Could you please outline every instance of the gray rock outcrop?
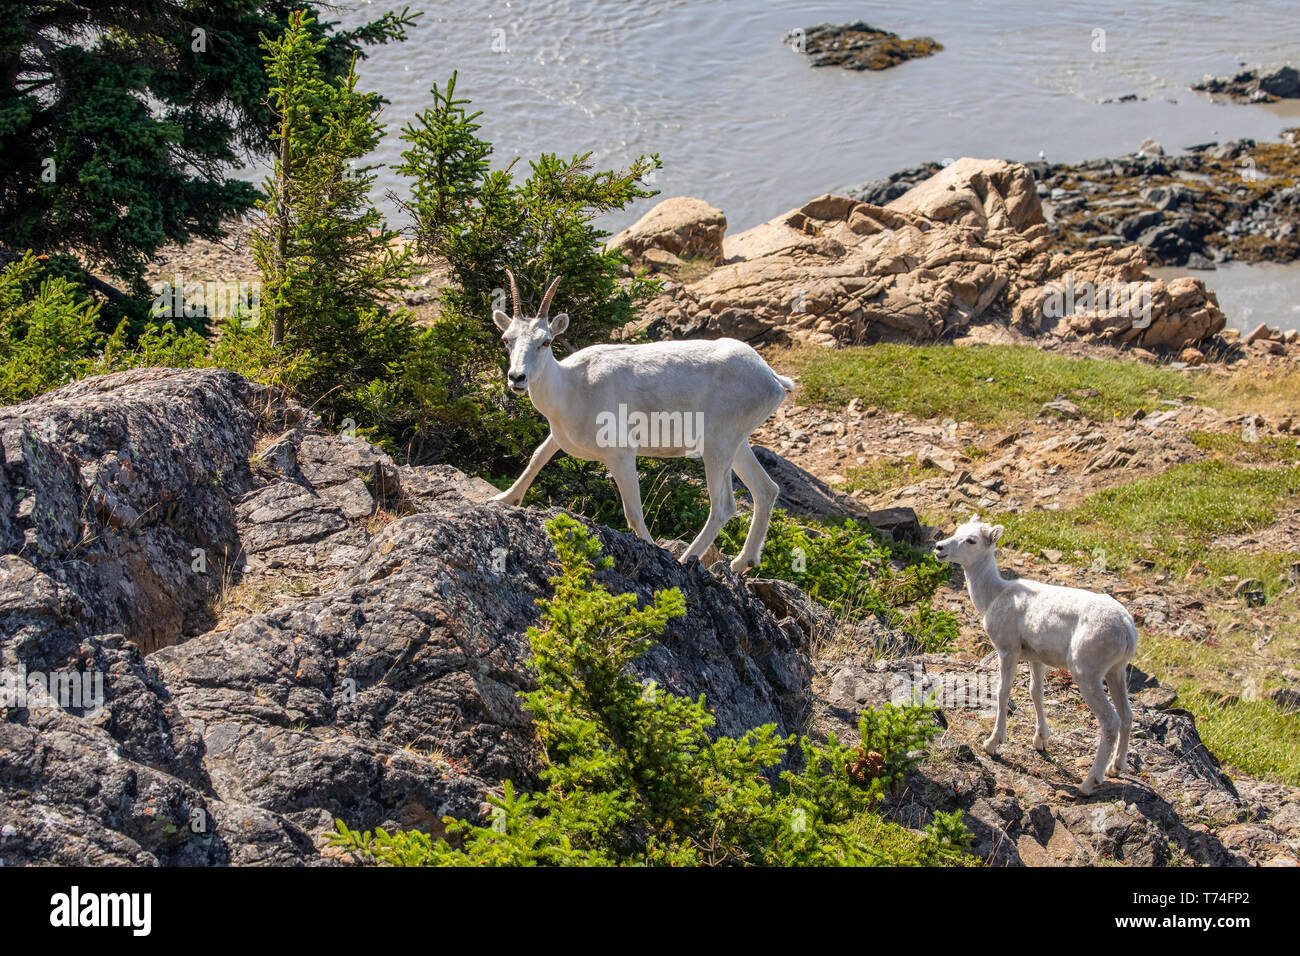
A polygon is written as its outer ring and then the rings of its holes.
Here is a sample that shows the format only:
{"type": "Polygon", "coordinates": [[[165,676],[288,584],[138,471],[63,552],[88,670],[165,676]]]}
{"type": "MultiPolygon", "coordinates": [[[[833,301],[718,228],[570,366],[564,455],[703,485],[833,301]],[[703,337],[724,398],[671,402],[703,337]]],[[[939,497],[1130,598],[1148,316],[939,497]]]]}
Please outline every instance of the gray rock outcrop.
{"type": "MultiPolygon", "coordinates": [[[[322,835],[338,816],[354,826],[422,827],[439,833],[443,816],[481,818],[488,791],[510,778],[528,787],[538,770],[538,747],[516,692],[531,687],[526,629],[540,620],[536,599],[549,594],[555,556],[544,528],[549,513],[479,503],[496,489],[445,467],[403,468],[364,441],[323,433],[306,411],[229,372],[147,369],[83,381],[0,413],[6,459],[0,478],[0,668],[23,679],[24,699],[6,699],[0,726],[0,858],[7,864],[314,864],[328,859],[322,835]],[[85,674],[98,681],[95,697],[72,702],[57,682],[47,694],[31,677],[85,674]]],[[[782,627],[754,596],[629,535],[596,528],[616,567],[603,575],[611,588],[651,597],[654,590],[680,586],[689,607],[642,663],[643,676],[674,692],[707,696],[726,734],[770,722],[789,732],[801,718],[810,673],[800,631],[782,627]]]]}

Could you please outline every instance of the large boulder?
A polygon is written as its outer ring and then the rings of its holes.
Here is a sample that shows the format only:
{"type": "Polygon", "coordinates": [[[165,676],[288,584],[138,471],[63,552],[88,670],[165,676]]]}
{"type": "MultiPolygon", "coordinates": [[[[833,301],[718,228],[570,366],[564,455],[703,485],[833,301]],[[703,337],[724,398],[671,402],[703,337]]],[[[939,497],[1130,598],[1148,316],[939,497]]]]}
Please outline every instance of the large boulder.
{"type": "Polygon", "coordinates": [[[1042,277],[1048,281],[1023,290],[1011,307],[1011,323],[1026,331],[1035,332],[1046,329],[1068,332],[1087,338],[1097,338],[1144,346],[1180,349],[1209,338],[1223,329],[1226,322],[1215,293],[1207,289],[1201,280],[1188,276],[1165,281],[1146,275],[1147,261],[1137,245],[1052,256],[1042,277]]]}
{"type": "MultiPolygon", "coordinates": [[[[535,624],[557,560],[544,527],[550,513],[482,503],[495,489],[443,466],[401,467],[360,439],[324,433],[307,411],[229,372],[148,369],[89,380],[0,412],[6,458],[0,477],[0,666],[8,693],[0,711],[0,859],[9,864],[312,864],[329,860],[322,835],[338,816],[354,826],[419,826],[438,833],[443,816],[483,818],[486,794],[507,778],[534,784],[540,751],[516,692],[531,687],[526,629],[535,624]]],[[[784,733],[794,730],[806,704],[809,676],[803,631],[780,625],[745,586],[721,580],[630,535],[594,527],[616,566],[600,575],[612,589],[649,599],[655,590],[681,587],[689,608],[640,664],[641,675],[674,692],[706,696],[725,734],[772,722],[784,733]]]]}
{"type": "Polygon", "coordinates": [[[1055,252],[1031,170],[1007,161],[965,158],[948,165],[882,206],[844,196],[825,194],[768,222],[723,240],[725,264],[703,275],[674,285],[647,307],[644,325],[653,337],[733,337],[748,341],[800,341],[825,345],[860,344],[883,340],[931,340],[958,334],[973,322],[997,318],[1012,320],[1025,329],[1179,348],[1197,343],[1223,328],[1224,320],[1213,296],[1199,279],[1186,279],[1177,291],[1148,277],[1144,251],[1137,245],[1075,253],[1055,252]],[[1072,321],[1043,321],[1054,289],[1067,280],[1072,288],[1108,282],[1147,282],[1152,306],[1134,323],[1089,304],[1051,316],[1072,321]]]}
{"type": "Polygon", "coordinates": [[[935,222],[968,225],[986,234],[1011,230],[1020,234],[1044,224],[1045,219],[1033,176],[1023,165],[997,160],[962,158],[948,165],[889,203],[889,208],[917,214],[935,222]]]}
{"type": "MultiPolygon", "coordinates": [[[[897,541],[917,544],[921,542],[923,530],[915,511],[906,507],[870,509],[855,498],[837,491],[814,475],[773,451],[761,446],[753,446],[756,456],[763,468],[780,487],[776,507],[798,517],[837,521],[848,518],[867,523],[897,541]]],[[[733,477],[733,483],[740,494],[748,497],[748,491],[738,479],[733,477]]]]}
{"type": "Polygon", "coordinates": [[[229,372],[211,370],[180,375],[165,370],[146,369],[80,381],[17,406],[0,409],[0,433],[5,463],[0,475],[0,540],[5,552],[51,581],[61,594],[85,596],[86,604],[76,615],[85,631],[121,634],[147,652],[201,626],[204,606],[221,590],[223,566],[234,564],[239,542],[236,530],[236,502],[257,483],[250,467],[256,434],[297,425],[304,411],[272,401],[270,391],[229,372]]]}
{"type": "Polygon", "coordinates": [[[724,212],[702,200],[688,197],[675,197],[660,202],[630,227],[617,234],[608,243],[609,249],[622,249],[634,261],[654,257],[647,254],[653,249],[667,255],[658,263],[696,259],[719,265],[723,259],[723,243],[727,222],[724,212]]]}

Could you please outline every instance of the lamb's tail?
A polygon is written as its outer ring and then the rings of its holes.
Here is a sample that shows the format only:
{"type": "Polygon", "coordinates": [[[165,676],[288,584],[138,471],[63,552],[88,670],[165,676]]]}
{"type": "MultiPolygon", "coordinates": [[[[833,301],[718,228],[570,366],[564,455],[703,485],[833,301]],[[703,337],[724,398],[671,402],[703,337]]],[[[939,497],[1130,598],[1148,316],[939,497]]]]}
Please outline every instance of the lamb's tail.
{"type": "Polygon", "coordinates": [[[793,379],[774,372],[772,374],[777,381],[787,393],[791,393],[795,388],[796,384],[793,379]]]}
{"type": "Polygon", "coordinates": [[[1128,644],[1127,648],[1128,654],[1126,660],[1131,662],[1136,653],[1139,637],[1136,625],[1130,614],[1127,619],[1128,631],[1128,644]]]}

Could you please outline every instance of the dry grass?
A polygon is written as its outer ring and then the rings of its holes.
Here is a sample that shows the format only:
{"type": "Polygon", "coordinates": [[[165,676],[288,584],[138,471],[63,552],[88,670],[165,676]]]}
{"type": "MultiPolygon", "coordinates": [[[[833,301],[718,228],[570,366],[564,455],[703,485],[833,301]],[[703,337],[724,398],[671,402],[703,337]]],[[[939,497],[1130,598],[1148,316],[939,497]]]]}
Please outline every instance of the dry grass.
{"type": "Polygon", "coordinates": [[[1270,423],[1300,415],[1300,371],[1273,373],[1267,369],[1251,368],[1224,378],[1211,380],[1205,387],[1204,399],[1207,404],[1235,414],[1260,414],[1270,423]]]}
{"type": "Polygon", "coordinates": [[[220,591],[208,604],[207,610],[214,623],[211,630],[228,630],[246,618],[317,593],[317,588],[309,579],[287,573],[251,573],[235,581],[229,565],[222,568],[222,583],[220,591]]]}

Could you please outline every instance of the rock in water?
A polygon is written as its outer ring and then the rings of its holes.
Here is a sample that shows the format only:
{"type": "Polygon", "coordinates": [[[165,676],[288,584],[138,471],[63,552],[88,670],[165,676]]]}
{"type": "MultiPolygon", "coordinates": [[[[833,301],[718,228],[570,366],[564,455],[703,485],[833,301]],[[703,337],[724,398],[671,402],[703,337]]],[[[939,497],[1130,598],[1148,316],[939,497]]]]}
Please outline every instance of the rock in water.
{"type": "Polygon", "coordinates": [[[875,28],[863,21],[841,25],[819,24],[805,29],[795,30],[786,35],[785,41],[794,51],[808,54],[812,67],[837,66],[852,70],[883,70],[914,58],[927,57],[943,49],[943,45],[928,37],[904,39],[893,33],[875,28]]]}
{"type": "Polygon", "coordinates": [[[1226,95],[1238,100],[1253,102],[1272,102],[1279,99],[1300,98],[1300,72],[1288,65],[1269,70],[1245,70],[1229,78],[1206,77],[1200,82],[1193,85],[1193,89],[1214,94],[1226,95]]]}
{"type": "MultiPolygon", "coordinates": [[[[228,371],[144,369],[81,381],[0,413],[4,458],[0,479],[0,667],[10,675],[90,675],[92,694],[72,700],[61,686],[0,701],[0,857],[8,864],[312,864],[325,861],[322,836],[337,816],[355,827],[422,827],[439,833],[443,816],[482,818],[486,794],[506,778],[531,786],[538,768],[538,746],[516,692],[531,687],[526,629],[540,620],[535,599],[549,594],[556,559],[544,526],[551,513],[476,503],[496,489],[445,467],[401,468],[365,441],[325,433],[307,411],[228,371]]],[[[688,608],[641,663],[641,673],[672,692],[706,696],[724,734],[774,722],[782,734],[795,729],[805,706],[810,675],[802,631],[781,627],[749,589],[722,581],[630,535],[596,528],[615,566],[602,577],[615,592],[682,588],[688,608]]]]}

